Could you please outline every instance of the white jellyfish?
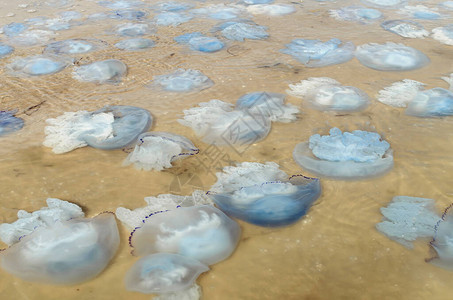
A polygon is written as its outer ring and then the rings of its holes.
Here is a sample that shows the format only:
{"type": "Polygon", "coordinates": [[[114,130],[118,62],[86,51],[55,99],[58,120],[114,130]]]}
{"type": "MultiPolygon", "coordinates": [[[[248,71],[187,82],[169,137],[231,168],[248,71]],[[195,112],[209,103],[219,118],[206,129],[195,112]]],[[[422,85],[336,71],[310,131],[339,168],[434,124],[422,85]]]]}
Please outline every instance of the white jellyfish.
{"type": "Polygon", "coordinates": [[[99,61],[86,65],[81,66],[74,69],[73,73],[73,77],[78,80],[82,81],[98,83],[110,83],[115,84],[120,82],[122,78],[127,72],[127,67],[122,61],[114,59],[109,59],[107,60],[99,61]]]}

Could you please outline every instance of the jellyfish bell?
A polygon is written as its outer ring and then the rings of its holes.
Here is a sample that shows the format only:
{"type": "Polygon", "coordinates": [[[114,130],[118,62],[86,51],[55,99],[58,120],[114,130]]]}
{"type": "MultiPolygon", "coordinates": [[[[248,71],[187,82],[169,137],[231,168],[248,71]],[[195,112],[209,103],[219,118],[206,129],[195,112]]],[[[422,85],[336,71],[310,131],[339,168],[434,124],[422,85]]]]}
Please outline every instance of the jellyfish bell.
{"type": "Polygon", "coordinates": [[[173,72],[168,74],[154,76],[152,85],[161,89],[165,91],[181,93],[182,92],[189,92],[200,91],[211,87],[215,84],[211,79],[198,70],[188,69],[178,69],[173,72]]]}
{"type": "Polygon", "coordinates": [[[74,69],[73,73],[73,77],[78,80],[87,82],[102,83],[100,84],[107,83],[116,84],[120,82],[123,76],[125,76],[127,72],[127,67],[122,61],[114,59],[109,59],[107,60],[99,61],[86,65],[81,66],[74,69]]]}
{"type": "Polygon", "coordinates": [[[60,57],[53,55],[38,55],[22,58],[17,58],[11,63],[7,65],[7,68],[10,73],[15,76],[21,76],[30,77],[54,74],[61,71],[73,61],[72,59],[68,58],[60,57]]]}
{"type": "Polygon", "coordinates": [[[409,102],[405,114],[420,117],[437,117],[448,116],[453,115],[453,92],[442,88],[435,88],[427,90],[418,92],[413,99],[409,102]]]}
{"type": "Polygon", "coordinates": [[[0,136],[6,135],[22,129],[24,125],[24,123],[23,119],[16,117],[15,116],[16,111],[0,111],[0,136]]]}
{"type": "Polygon", "coordinates": [[[433,240],[430,243],[430,245],[435,252],[436,256],[428,261],[434,265],[448,270],[453,271],[453,216],[451,210],[452,205],[450,205],[445,211],[435,227],[433,240]]]}

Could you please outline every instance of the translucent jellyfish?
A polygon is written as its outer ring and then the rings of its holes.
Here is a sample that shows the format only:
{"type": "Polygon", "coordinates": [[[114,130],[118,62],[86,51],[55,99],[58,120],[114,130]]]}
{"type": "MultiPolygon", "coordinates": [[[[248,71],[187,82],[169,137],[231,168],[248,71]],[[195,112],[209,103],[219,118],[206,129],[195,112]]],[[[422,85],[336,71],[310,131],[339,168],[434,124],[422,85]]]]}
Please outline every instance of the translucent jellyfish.
{"type": "Polygon", "coordinates": [[[12,133],[19,130],[24,126],[24,122],[23,119],[15,117],[15,115],[14,117],[15,111],[0,111],[0,136],[12,133]]]}
{"type": "Polygon", "coordinates": [[[98,49],[102,47],[101,45],[101,41],[95,40],[71,39],[55,42],[48,44],[44,50],[45,53],[58,54],[78,54],[87,53],[98,49]]]}
{"type": "Polygon", "coordinates": [[[370,8],[366,8],[361,6],[350,6],[337,9],[329,10],[329,15],[334,18],[341,21],[351,21],[361,23],[369,23],[374,21],[382,17],[382,13],[378,10],[370,8]]]}
{"type": "Polygon", "coordinates": [[[235,19],[242,11],[241,7],[237,6],[238,7],[232,7],[222,4],[218,5],[212,5],[205,7],[197,9],[193,9],[189,11],[192,13],[198,15],[205,15],[210,18],[220,20],[224,20],[235,19]]]}
{"type": "Polygon", "coordinates": [[[115,44],[115,48],[116,47],[122,50],[133,51],[138,51],[147,49],[151,48],[155,46],[155,42],[153,40],[144,38],[132,38],[130,39],[126,39],[119,42],[115,44]]]}
{"type": "Polygon", "coordinates": [[[183,23],[190,21],[193,17],[189,15],[181,13],[173,12],[163,12],[155,16],[154,21],[155,21],[157,25],[166,26],[177,26],[183,23]]]}
{"type": "Polygon", "coordinates": [[[189,45],[192,50],[209,53],[219,51],[224,47],[224,43],[214,37],[209,37],[205,36],[199,32],[190,33],[184,34],[180,36],[175,37],[174,40],[180,44],[185,44],[189,45]]]}
{"type": "Polygon", "coordinates": [[[288,86],[292,89],[287,91],[290,95],[301,98],[309,102],[314,109],[321,110],[346,111],[356,111],[365,109],[369,103],[369,99],[366,93],[359,89],[351,86],[343,86],[336,80],[326,77],[321,77],[315,78],[311,77],[306,80],[302,80],[300,83],[288,86]]]}
{"type": "Polygon", "coordinates": [[[445,1],[441,3],[440,2],[439,6],[444,9],[451,10],[453,10],[453,1],[445,1]]]}
{"type": "Polygon", "coordinates": [[[154,29],[150,27],[150,25],[143,23],[126,23],[121,25],[117,26],[115,32],[120,35],[123,36],[127,36],[132,37],[141,36],[153,33],[154,29]]]}
{"type": "Polygon", "coordinates": [[[309,142],[303,142],[296,145],[293,154],[294,160],[303,168],[320,176],[330,177],[340,179],[357,179],[381,175],[390,170],[393,166],[393,159],[392,150],[387,142],[381,139],[380,135],[376,133],[358,130],[342,133],[340,129],[333,127],[330,131],[330,135],[322,136],[318,134],[311,136],[309,142]]]}
{"type": "Polygon", "coordinates": [[[255,92],[251,93],[248,93],[240,97],[236,102],[235,109],[247,111],[250,114],[263,116],[274,122],[279,122],[288,123],[296,120],[296,114],[299,113],[299,109],[295,106],[291,104],[284,104],[285,99],[285,95],[277,93],[259,92],[255,92]]]}
{"type": "Polygon", "coordinates": [[[110,83],[115,84],[120,82],[122,77],[127,73],[127,67],[122,61],[114,59],[110,59],[106,60],[100,61],[74,68],[73,75],[74,78],[80,81],[92,82],[97,83],[110,83]]]}
{"type": "Polygon", "coordinates": [[[389,238],[409,248],[413,248],[412,242],[419,238],[429,238],[433,236],[435,226],[440,219],[440,217],[435,213],[434,206],[435,201],[431,199],[403,196],[396,196],[388,206],[380,209],[383,216],[382,221],[376,225],[377,230],[384,234],[389,238]]]}
{"type": "Polygon", "coordinates": [[[170,253],[158,253],[145,256],[137,261],[127,272],[124,280],[127,290],[140,292],[145,294],[178,292],[190,288],[200,274],[209,270],[209,267],[192,258],[170,253]]]}
{"type": "Polygon", "coordinates": [[[290,43],[285,45],[288,48],[280,50],[283,53],[291,55],[296,59],[308,67],[320,67],[343,63],[353,58],[355,46],[350,42],[344,43],[338,39],[335,38],[325,42],[318,40],[295,39],[290,43]]]}
{"type": "Polygon", "coordinates": [[[256,5],[265,4],[269,4],[274,2],[274,0],[243,0],[242,2],[245,4],[254,6],[256,5]]]}
{"type": "Polygon", "coordinates": [[[187,92],[200,91],[209,88],[215,83],[201,72],[197,70],[187,69],[177,69],[177,70],[169,74],[154,76],[154,85],[159,87],[166,91],[173,92],[187,92]]]}
{"type": "Polygon", "coordinates": [[[266,27],[262,26],[245,23],[233,23],[225,28],[221,31],[223,36],[228,39],[232,40],[241,41],[241,43],[245,39],[249,39],[258,40],[265,39],[269,37],[269,35],[266,31],[266,27]]]}
{"type": "Polygon", "coordinates": [[[35,56],[21,58],[17,58],[11,63],[7,65],[7,69],[15,76],[37,76],[53,74],[59,72],[65,68],[68,64],[72,62],[72,59],[49,55],[39,55],[35,56]]]}
{"type": "Polygon", "coordinates": [[[152,118],[150,114],[147,110],[141,108],[130,106],[107,106],[93,112],[82,111],[74,112],[67,112],[60,116],[54,119],[48,119],[45,121],[49,124],[45,129],[46,138],[43,143],[44,146],[53,148],[53,152],[59,154],[71,151],[88,145],[92,147],[107,150],[123,148],[135,141],[140,134],[148,130],[152,123],[152,118]]]}
{"type": "Polygon", "coordinates": [[[272,5],[264,4],[259,4],[257,5],[251,5],[247,7],[247,11],[252,14],[263,14],[273,16],[280,16],[290,14],[295,12],[296,10],[294,6],[293,5],[283,4],[270,4],[272,5]]]}
{"type": "Polygon", "coordinates": [[[402,81],[393,83],[392,85],[380,90],[378,95],[377,100],[385,104],[395,107],[406,107],[409,102],[414,99],[418,92],[422,90],[424,85],[423,83],[413,80],[405,79],[402,81]]]}
{"type": "Polygon", "coordinates": [[[435,88],[427,90],[418,92],[413,99],[409,102],[405,113],[409,115],[420,117],[437,117],[448,116],[453,115],[453,92],[442,88],[435,88]]]}
{"type": "Polygon", "coordinates": [[[102,6],[106,7],[110,9],[127,9],[137,7],[144,5],[144,2],[137,0],[114,0],[112,1],[99,1],[98,4],[102,6]]]}
{"type": "Polygon", "coordinates": [[[153,170],[161,171],[161,170],[172,167],[172,162],[198,153],[199,149],[195,147],[191,141],[185,137],[171,133],[161,132],[148,132],[140,135],[133,151],[128,156],[123,163],[125,166],[133,164],[136,169],[148,171],[153,170]]]}
{"type": "Polygon", "coordinates": [[[23,23],[18,23],[14,22],[3,26],[2,28],[3,34],[4,34],[9,37],[15,36],[21,33],[27,29],[28,27],[29,26],[23,23]]]}
{"type": "Polygon", "coordinates": [[[125,20],[141,20],[146,18],[148,14],[146,12],[138,10],[126,9],[122,9],[124,10],[118,10],[114,12],[110,15],[111,18],[125,20]]]}
{"type": "Polygon", "coordinates": [[[405,6],[404,8],[400,9],[398,13],[410,16],[414,18],[420,19],[431,20],[435,20],[439,19],[443,17],[440,13],[437,12],[438,8],[433,8],[431,9],[423,5],[418,5],[414,6],[405,6]]]}
{"type": "Polygon", "coordinates": [[[443,44],[449,45],[453,45],[453,24],[450,24],[443,27],[438,27],[433,29],[432,32],[432,37],[443,44]]]}
{"type": "Polygon", "coordinates": [[[14,51],[14,47],[10,46],[0,42],[0,58],[6,57],[6,56],[10,54],[14,51]]]}
{"type": "Polygon", "coordinates": [[[295,222],[305,215],[312,204],[319,197],[321,190],[320,184],[318,179],[301,176],[293,176],[289,180],[287,174],[280,170],[278,165],[274,163],[268,163],[264,164],[247,162],[239,164],[235,167],[228,166],[223,169],[223,173],[216,173],[218,180],[211,188],[210,195],[218,207],[228,215],[248,222],[260,226],[284,226],[295,222]]]}
{"type": "Polygon", "coordinates": [[[192,128],[202,141],[209,144],[224,145],[234,145],[239,146],[253,144],[265,138],[269,133],[271,126],[271,122],[266,116],[251,114],[244,110],[233,110],[232,104],[217,100],[212,100],[208,102],[199,103],[199,106],[184,111],[184,118],[177,121],[183,125],[192,128]]]}
{"type": "Polygon", "coordinates": [[[436,257],[432,258],[429,262],[434,265],[451,271],[453,270],[453,233],[453,219],[451,211],[452,204],[445,211],[442,216],[441,220],[436,224],[434,237],[430,244],[436,253],[436,257]]]}
{"type": "Polygon", "coordinates": [[[55,32],[47,30],[33,29],[35,30],[28,30],[24,31],[17,35],[13,36],[9,38],[9,43],[20,46],[33,46],[46,44],[56,36],[55,32]]]}
{"type": "Polygon", "coordinates": [[[198,206],[182,207],[163,212],[158,212],[150,216],[144,220],[142,226],[133,231],[130,238],[130,243],[134,249],[133,254],[140,256],[162,252],[179,254],[183,256],[193,258],[207,265],[215,264],[229,257],[236,247],[240,237],[240,228],[238,224],[212,205],[202,205],[198,206]]]}
{"type": "Polygon", "coordinates": [[[388,42],[385,44],[381,44],[371,43],[358,46],[354,56],[364,65],[375,70],[386,71],[404,71],[417,69],[429,64],[429,58],[424,54],[418,50],[404,45],[388,42]]]}
{"type": "Polygon", "coordinates": [[[406,2],[406,0],[361,0],[361,2],[367,5],[374,7],[381,8],[385,8],[389,9],[398,7],[404,5],[406,2]]]}
{"type": "Polygon", "coordinates": [[[388,20],[381,23],[381,27],[388,31],[407,38],[423,38],[429,36],[429,32],[420,24],[416,22],[409,20],[388,20]]]}
{"type": "Polygon", "coordinates": [[[162,2],[157,4],[153,6],[153,9],[159,11],[178,12],[187,10],[193,7],[195,5],[188,3],[178,2],[172,1],[168,1],[170,2],[162,2]]]}

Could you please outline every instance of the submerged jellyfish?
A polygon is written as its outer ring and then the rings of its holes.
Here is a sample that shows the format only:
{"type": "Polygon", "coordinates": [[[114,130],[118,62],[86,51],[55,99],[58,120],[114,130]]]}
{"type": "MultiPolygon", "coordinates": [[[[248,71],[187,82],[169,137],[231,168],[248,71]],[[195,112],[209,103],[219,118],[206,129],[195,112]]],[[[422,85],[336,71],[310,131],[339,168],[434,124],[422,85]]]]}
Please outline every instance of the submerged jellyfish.
{"type": "Polygon", "coordinates": [[[424,54],[418,50],[404,45],[388,42],[385,44],[381,44],[371,43],[358,46],[354,56],[364,65],[375,70],[386,71],[404,71],[417,69],[422,67],[429,63],[429,58],[424,54]]]}
{"type": "Polygon", "coordinates": [[[9,37],[15,36],[26,30],[28,27],[29,26],[23,23],[18,23],[14,22],[3,26],[2,28],[3,34],[7,35],[9,37]]]}
{"type": "Polygon", "coordinates": [[[176,12],[188,10],[194,6],[193,4],[179,2],[169,1],[170,2],[165,2],[159,3],[153,6],[152,8],[157,11],[161,11],[176,12]]]}
{"type": "Polygon", "coordinates": [[[127,24],[123,24],[116,27],[116,33],[122,36],[126,36],[133,37],[140,36],[148,34],[150,34],[153,32],[153,28],[151,28],[148,24],[142,23],[125,23],[127,24]]]}
{"type": "Polygon", "coordinates": [[[361,0],[364,4],[375,7],[382,8],[394,8],[405,4],[406,0],[361,0]]]}
{"type": "Polygon", "coordinates": [[[147,294],[158,293],[168,293],[181,291],[190,288],[200,274],[209,270],[209,267],[192,258],[170,253],[158,253],[145,256],[137,261],[126,274],[125,280],[126,290],[135,291],[147,294]]]}
{"type": "MultiPolygon", "coordinates": [[[[80,209],[75,209],[67,204],[60,204],[60,207],[44,210],[38,215],[30,214],[28,223],[24,218],[21,222],[15,222],[15,226],[22,226],[27,234],[0,254],[2,268],[8,272],[25,280],[55,284],[75,284],[86,281],[98,275],[107,265],[114,255],[119,245],[119,234],[114,215],[106,212],[90,219],[82,218],[83,214],[80,209]],[[30,232],[31,224],[37,224],[38,219],[41,223],[30,232]],[[74,217],[74,219],[63,220],[68,217],[74,217]],[[58,212],[59,208],[64,213],[58,212]],[[60,217],[65,218],[60,221],[60,217]]],[[[17,233],[22,232],[22,228],[18,228],[17,233]]],[[[19,214],[27,213],[21,210],[19,214]]],[[[55,201],[59,199],[51,199],[55,201]]]]}
{"type": "Polygon", "coordinates": [[[286,91],[291,95],[301,98],[309,102],[312,107],[318,110],[350,111],[354,111],[361,110],[367,107],[369,103],[369,99],[366,93],[359,89],[351,86],[343,86],[337,81],[333,79],[325,77],[321,77],[315,78],[311,77],[306,80],[302,80],[300,83],[293,85],[289,85],[291,90],[286,91]]]}
{"type": "Polygon", "coordinates": [[[280,16],[290,14],[295,12],[296,10],[293,5],[283,4],[273,4],[269,5],[265,4],[260,4],[256,5],[251,5],[247,7],[247,11],[252,14],[263,14],[273,16],[280,16]]]}
{"type": "Polygon", "coordinates": [[[73,72],[73,77],[80,81],[84,81],[98,83],[110,83],[115,84],[120,82],[122,77],[127,73],[127,67],[122,61],[114,59],[105,60],[96,62],[78,67],[75,68],[73,72]]]}
{"type": "Polygon", "coordinates": [[[453,115],[453,92],[442,88],[435,88],[427,90],[418,92],[413,99],[409,102],[405,113],[409,115],[420,117],[435,117],[448,116],[453,115]]]}
{"type": "Polygon", "coordinates": [[[212,19],[223,20],[232,19],[237,18],[237,15],[241,13],[241,9],[239,6],[235,7],[230,7],[223,4],[219,5],[213,5],[197,9],[192,9],[190,12],[194,14],[201,15],[205,15],[212,19]]]}
{"type": "Polygon", "coordinates": [[[398,13],[408,15],[414,18],[420,19],[431,20],[436,20],[443,17],[443,16],[436,11],[439,9],[435,8],[431,9],[423,5],[417,5],[415,6],[405,6],[404,8],[400,9],[398,13]]]}
{"type": "Polygon", "coordinates": [[[14,51],[14,47],[10,46],[0,42],[0,58],[2,58],[10,54],[14,51]]]}
{"type": "Polygon", "coordinates": [[[135,141],[140,134],[148,130],[152,123],[152,118],[150,114],[147,110],[141,108],[130,106],[107,106],[93,112],[82,111],[74,112],[67,112],[57,118],[45,120],[50,125],[45,128],[46,137],[43,143],[44,146],[53,148],[52,151],[58,154],[65,153],[88,145],[95,148],[107,150],[123,148],[135,141]]]}
{"type": "Polygon", "coordinates": [[[281,226],[288,225],[295,222],[305,215],[312,204],[320,195],[321,187],[318,179],[301,176],[294,176],[287,180],[287,174],[280,170],[278,165],[274,163],[268,163],[264,164],[247,162],[239,164],[235,167],[228,166],[223,169],[223,173],[216,173],[218,180],[211,188],[210,195],[218,207],[227,214],[250,223],[261,226],[281,226]]]}
{"type": "Polygon", "coordinates": [[[299,113],[299,109],[295,106],[291,104],[284,104],[285,99],[285,95],[277,93],[259,92],[255,92],[251,93],[248,93],[240,97],[236,102],[235,109],[247,111],[250,114],[263,116],[274,122],[276,121],[286,123],[296,120],[296,114],[299,113]]]}
{"type": "Polygon", "coordinates": [[[28,30],[24,31],[17,35],[13,36],[9,38],[9,43],[20,46],[34,46],[48,43],[48,42],[54,38],[55,34],[53,31],[35,29],[33,30],[28,30]]]}
{"type": "Polygon", "coordinates": [[[55,42],[48,44],[44,50],[45,53],[58,54],[76,54],[87,53],[98,49],[103,46],[100,45],[101,42],[97,40],[70,39],[66,40],[55,42]]]}
{"type": "Polygon", "coordinates": [[[430,244],[436,253],[436,257],[432,258],[429,262],[434,265],[451,271],[453,270],[453,230],[453,219],[451,211],[452,204],[445,211],[442,216],[441,220],[437,223],[435,227],[435,231],[433,239],[430,244]]]}
{"type": "Polygon", "coordinates": [[[130,239],[130,243],[134,249],[134,254],[140,256],[149,254],[162,252],[179,254],[183,256],[195,259],[207,265],[215,264],[229,257],[235,249],[240,237],[240,228],[238,224],[212,205],[199,205],[197,206],[182,207],[167,211],[155,213],[143,220],[143,224],[132,232],[130,239]]]}
{"type": "Polygon", "coordinates": [[[296,59],[308,67],[320,67],[343,63],[350,60],[354,55],[354,45],[350,42],[344,43],[338,39],[334,38],[326,42],[323,42],[319,40],[295,39],[290,43],[285,45],[288,48],[280,50],[283,53],[291,55],[296,59]]]}
{"type": "Polygon", "coordinates": [[[173,12],[163,12],[155,16],[154,21],[155,21],[157,25],[166,26],[177,26],[183,23],[190,21],[193,17],[189,15],[181,13],[173,12]]]}
{"type": "Polygon", "coordinates": [[[111,18],[125,20],[140,20],[146,18],[148,14],[146,12],[138,10],[126,9],[122,9],[124,10],[118,10],[114,12],[110,15],[111,18]]]}
{"type": "Polygon", "coordinates": [[[53,74],[58,72],[64,69],[72,60],[67,58],[60,57],[49,55],[39,55],[23,58],[17,58],[11,63],[6,66],[12,74],[16,76],[37,76],[53,74]]]}
{"type": "Polygon", "coordinates": [[[205,36],[199,32],[195,32],[193,33],[189,33],[178,36],[173,39],[180,44],[185,44],[189,45],[192,50],[209,53],[218,51],[222,49],[225,45],[221,41],[214,37],[209,37],[205,36]]]}
{"type": "Polygon", "coordinates": [[[316,134],[310,137],[309,142],[304,142],[297,144],[293,152],[294,160],[303,168],[318,175],[340,179],[356,179],[370,177],[384,174],[393,167],[393,159],[392,150],[388,142],[382,140],[380,135],[376,133],[358,130],[343,133],[339,128],[332,128],[329,135],[323,136],[316,134]]]}
{"type": "Polygon", "coordinates": [[[0,136],[12,133],[13,132],[20,130],[24,125],[24,123],[23,119],[15,117],[15,115],[14,117],[15,111],[0,111],[0,136]]]}
{"type": "Polygon", "coordinates": [[[102,6],[106,7],[110,9],[126,9],[135,7],[139,7],[145,4],[143,2],[139,0],[115,0],[113,1],[99,1],[98,4],[102,6]]]}
{"type": "Polygon", "coordinates": [[[224,37],[231,40],[241,41],[241,43],[245,39],[249,39],[258,40],[265,39],[269,37],[269,35],[266,31],[266,27],[262,26],[245,23],[237,22],[233,22],[232,24],[224,28],[221,32],[224,37]]]}
{"type": "Polygon", "coordinates": [[[195,147],[190,140],[182,136],[170,133],[162,132],[148,132],[140,135],[133,151],[128,156],[122,164],[126,166],[132,164],[139,170],[146,170],[144,171],[155,170],[160,171],[166,168],[172,168],[172,162],[198,153],[199,149],[195,147]]]}
{"type": "Polygon", "coordinates": [[[406,107],[409,102],[413,99],[419,91],[423,90],[424,84],[420,82],[408,79],[404,79],[403,81],[393,83],[392,85],[383,89],[379,91],[379,96],[378,94],[377,100],[385,104],[395,107],[406,107]]]}
{"type": "Polygon", "coordinates": [[[450,24],[445,26],[441,27],[434,28],[432,31],[432,37],[443,44],[449,45],[453,45],[453,24],[450,24]]]}
{"type": "Polygon", "coordinates": [[[425,30],[423,26],[416,22],[409,20],[388,20],[381,23],[381,27],[388,31],[407,38],[423,38],[429,36],[429,32],[425,30]]]}
{"type": "Polygon", "coordinates": [[[223,145],[246,145],[258,142],[267,136],[271,127],[271,123],[269,119],[262,115],[249,114],[246,110],[233,110],[231,104],[218,100],[212,100],[208,102],[199,103],[199,107],[192,108],[188,110],[184,110],[184,118],[177,121],[182,125],[190,127],[194,130],[197,136],[201,137],[203,142],[210,144],[223,145]]]}
{"type": "Polygon", "coordinates": [[[155,46],[155,42],[153,40],[144,38],[133,38],[129,39],[123,40],[115,44],[115,48],[116,47],[123,50],[132,51],[136,51],[143,50],[151,48],[155,46]]]}
{"type": "Polygon", "coordinates": [[[178,69],[172,73],[163,75],[154,76],[154,81],[153,85],[157,86],[161,88],[166,91],[173,92],[187,92],[200,91],[209,88],[214,85],[214,82],[198,70],[186,69],[178,69]]]}
{"type": "Polygon", "coordinates": [[[372,22],[382,17],[382,13],[378,10],[364,7],[360,6],[350,6],[346,7],[343,7],[339,9],[329,10],[329,15],[334,18],[341,21],[350,21],[362,23],[367,23],[372,22]]]}

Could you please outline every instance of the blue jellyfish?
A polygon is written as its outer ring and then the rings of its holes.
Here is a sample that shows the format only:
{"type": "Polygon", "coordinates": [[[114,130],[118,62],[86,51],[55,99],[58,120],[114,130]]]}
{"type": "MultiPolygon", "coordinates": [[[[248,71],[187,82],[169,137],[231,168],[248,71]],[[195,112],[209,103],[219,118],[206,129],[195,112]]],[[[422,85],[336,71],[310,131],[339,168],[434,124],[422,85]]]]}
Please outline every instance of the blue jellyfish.
{"type": "Polygon", "coordinates": [[[434,236],[430,244],[431,248],[436,252],[436,256],[430,259],[429,262],[434,265],[445,269],[453,272],[453,229],[453,219],[451,211],[453,204],[446,208],[441,218],[437,223],[434,229],[434,236]]]}
{"type": "Polygon", "coordinates": [[[95,40],[71,39],[55,42],[48,44],[44,50],[45,53],[58,54],[78,54],[87,53],[98,49],[102,47],[101,45],[101,41],[95,40]]]}
{"type": "Polygon", "coordinates": [[[166,91],[173,92],[187,92],[200,91],[212,87],[215,83],[201,72],[197,70],[187,69],[178,69],[171,73],[162,75],[154,76],[154,85],[159,87],[166,91]]]}
{"type": "Polygon", "coordinates": [[[381,23],[381,27],[388,31],[407,38],[423,38],[429,36],[429,32],[425,30],[423,26],[415,21],[407,20],[388,20],[381,23]]]}
{"type": "Polygon", "coordinates": [[[355,46],[350,42],[343,43],[341,40],[334,38],[326,42],[323,42],[319,40],[295,39],[290,43],[285,45],[288,48],[280,50],[280,52],[290,55],[308,67],[320,67],[343,63],[353,58],[355,46]]]}
{"type": "Polygon", "coordinates": [[[440,13],[437,12],[437,8],[433,9],[429,9],[429,8],[423,5],[418,5],[414,6],[405,6],[404,8],[400,9],[399,13],[408,15],[414,18],[428,20],[435,20],[439,19],[443,17],[440,13]]]}
{"type": "Polygon", "coordinates": [[[154,28],[151,28],[149,24],[143,23],[124,23],[126,24],[118,25],[114,31],[118,34],[122,36],[135,37],[150,34],[154,31],[154,28]]]}
{"type": "Polygon", "coordinates": [[[407,0],[361,0],[361,2],[367,5],[374,7],[381,8],[390,9],[402,6],[406,3],[407,0]]]}
{"type": "Polygon", "coordinates": [[[14,51],[14,47],[10,46],[0,42],[0,58],[6,57],[6,56],[10,54],[14,51]]]}
{"type": "Polygon", "coordinates": [[[382,17],[382,13],[378,10],[370,8],[366,8],[361,6],[349,6],[338,9],[329,11],[329,15],[334,18],[338,20],[347,21],[351,21],[361,23],[369,23],[374,21],[382,17]]]}
{"type": "Polygon", "coordinates": [[[17,58],[11,63],[7,65],[7,67],[13,75],[20,76],[37,76],[53,74],[59,72],[65,68],[73,60],[65,58],[56,56],[48,55],[39,55],[35,56],[21,58],[17,58]]]}
{"type": "Polygon", "coordinates": [[[296,10],[294,6],[293,5],[283,4],[273,4],[269,5],[265,4],[260,4],[258,5],[251,5],[247,7],[247,11],[252,14],[263,14],[271,16],[280,16],[290,14],[295,12],[296,10]]]}
{"type": "Polygon", "coordinates": [[[437,117],[448,116],[453,115],[453,92],[442,88],[435,88],[427,90],[418,92],[413,99],[409,102],[405,113],[409,115],[420,117],[437,117]]]}
{"type": "Polygon", "coordinates": [[[122,50],[133,51],[138,51],[147,49],[151,48],[155,46],[155,42],[153,40],[144,38],[132,38],[130,39],[126,39],[119,42],[115,44],[115,48],[116,47],[122,50]]]}
{"type": "Polygon", "coordinates": [[[99,1],[98,4],[102,6],[106,7],[110,9],[126,9],[143,6],[144,4],[145,3],[139,0],[112,0],[114,1],[108,0],[110,1],[99,1]]]}
{"type": "Polygon", "coordinates": [[[240,41],[244,41],[244,39],[249,39],[258,40],[265,39],[269,37],[269,35],[266,31],[266,27],[262,26],[245,23],[237,22],[233,22],[233,23],[224,28],[221,32],[224,37],[231,40],[240,41]]]}
{"type": "Polygon", "coordinates": [[[118,10],[113,12],[110,16],[110,17],[114,19],[129,20],[141,20],[146,18],[148,14],[146,12],[138,10],[126,9],[122,9],[124,10],[118,10]]]}
{"type": "Polygon", "coordinates": [[[393,166],[393,159],[392,150],[388,142],[382,140],[379,134],[372,132],[357,130],[350,132],[343,132],[337,128],[332,128],[329,135],[322,136],[318,134],[311,136],[308,142],[303,142],[297,145],[293,152],[294,160],[303,168],[317,175],[339,179],[358,179],[381,175],[390,170],[393,166]]]}
{"type": "Polygon", "coordinates": [[[164,12],[164,11],[171,12],[178,12],[187,10],[193,7],[195,5],[188,3],[184,3],[180,2],[168,1],[170,2],[165,2],[159,3],[153,6],[152,8],[157,11],[164,12]]]}
{"type": "Polygon", "coordinates": [[[173,12],[163,12],[155,16],[154,21],[155,21],[157,25],[166,26],[177,26],[183,23],[190,21],[193,17],[189,15],[183,13],[173,12]]]}
{"type": "Polygon", "coordinates": [[[27,25],[23,23],[19,23],[13,22],[2,27],[3,33],[9,37],[12,37],[18,35],[24,31],[28,28],[28,25],[27,25]]]}
{"type": "Polygon", "coordinates": [[[24,126],[24,122],[23,119],[15,117],[15,115],[14,117],[15,111],[0,111],[0,136],[9,134],[19,130],[24,126]]]}
{"type": "Polygon", "coordinates": [[[197,9],[192,9],[190,12],[194,14],[200,15],[204,15],[212,19],[223,20],[235,19],[241,12],[241,10],[240,9],[235,7],[230,7],[222,4],[220,5],[213,5],[197,9]]]}
{"type": "Polygon", "coordinates": [[[214,37],[208,37],[199,32],[192,32],[194,33],[189,33],[178,36],[173,39],[180,44],[187,44],[193,50],[209,53],[219,51],[224,47],[224,43],[214,37]]]}
{"type": "Polygon", "coordinates": [[[114,59],[109,59],[107,60],[100,61],[74,68],[73,77],[80,81],[92,82],[97,83],[108,83],[115,84],[120,82],[122,77],[127,73],[127,67],[122,61],[114,59]]]}

